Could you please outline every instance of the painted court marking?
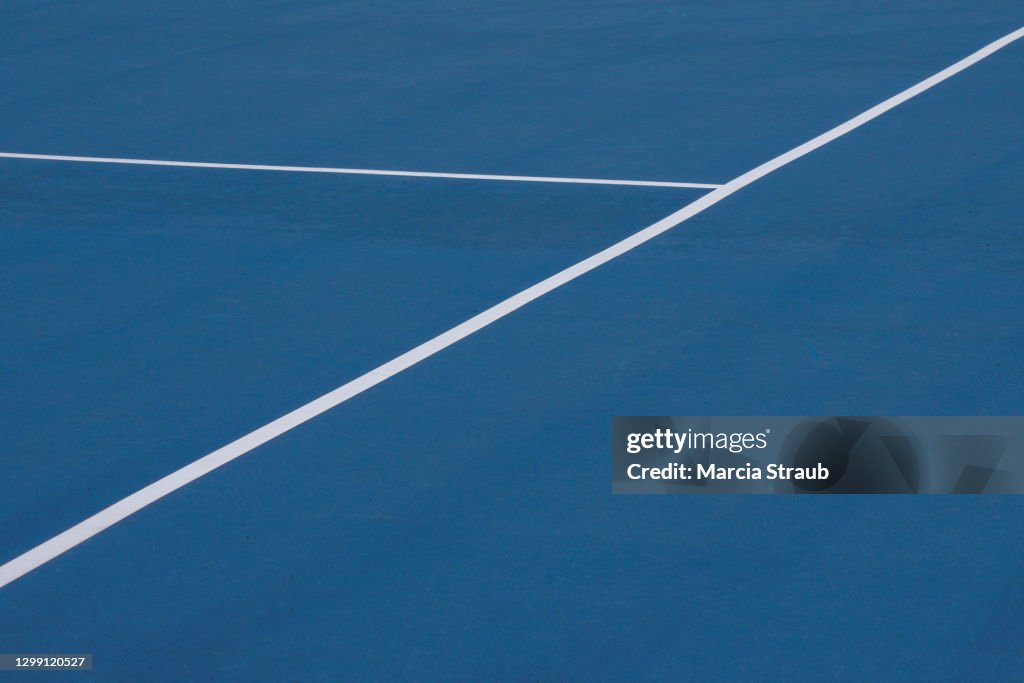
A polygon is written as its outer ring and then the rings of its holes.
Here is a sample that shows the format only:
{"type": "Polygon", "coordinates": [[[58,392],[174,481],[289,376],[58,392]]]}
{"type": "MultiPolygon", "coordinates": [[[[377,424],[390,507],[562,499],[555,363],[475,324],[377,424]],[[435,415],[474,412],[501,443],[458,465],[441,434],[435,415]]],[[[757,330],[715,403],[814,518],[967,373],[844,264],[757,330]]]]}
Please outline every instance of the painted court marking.
{"type": "Polygon", "coordinates": [[[695,216],[756,181],[852,131],[975,64],[1024,36],[1024,26],[926,79],[828,131],[741,175],[655,223],[611,246],[516,294],[445,332],[353,380],[191,463],[119,501],[49,540],[0,566],[0,587],[7,585],[156,501],[222,466],[439,352],[557,288],[622,255],[695,216]]]}
{"type": "Polygon", "coordinates": [[[176,167],[241,170],[332,174],[473,180],[605,185],[685,188],[696,189],[715,189],[722,186],[718,184],[661,181],[554,177],[536,176],[498,175],[346,168],[244,164],[142,159],[77,156],[0,152],[0,158],[108,164],[176,167]]]}

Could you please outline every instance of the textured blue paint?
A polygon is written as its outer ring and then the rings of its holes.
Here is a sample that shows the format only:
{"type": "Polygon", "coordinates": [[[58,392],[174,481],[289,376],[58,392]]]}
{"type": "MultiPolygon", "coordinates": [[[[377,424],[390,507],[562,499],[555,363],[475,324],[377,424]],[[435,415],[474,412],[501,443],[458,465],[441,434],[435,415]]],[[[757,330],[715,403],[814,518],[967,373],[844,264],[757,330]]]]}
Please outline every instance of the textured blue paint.
{"type": "MultiPolygon", "coordinates": [[[[609,416],[622,414],[1024,414],[1024,191],[1024,47],[1015,45],[865,127],[735,195],[714,209],[169,497],[0,592],[0,651],[93,651],[96,681],[595,680],[1021,680],[1022,512],[1018,498],[767,498],[611,497],[608,473],[609,416]]],[[[0,151],[723,182],[925,77],[1023,23],[1016,2],[714,2],[40,3],[0,2],[0,151]]],[[[0,160],[0,560],[11,557],[130,492],[689,202],[700,192],[111,167],[0,160]]]]}

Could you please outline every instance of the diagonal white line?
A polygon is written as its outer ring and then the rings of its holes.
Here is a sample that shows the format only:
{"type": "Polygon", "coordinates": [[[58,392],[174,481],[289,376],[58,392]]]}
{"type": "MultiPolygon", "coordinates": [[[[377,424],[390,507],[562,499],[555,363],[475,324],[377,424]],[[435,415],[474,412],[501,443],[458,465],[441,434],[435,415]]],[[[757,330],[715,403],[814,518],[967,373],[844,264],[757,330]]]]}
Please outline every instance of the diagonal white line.
{"type": "Polygon", "coordinates": [[[470,180],[604,185],[662,187],[700,189],[715,189],[722,186],[718,184],[662,181],[603,179],[536,176],[501,175],[391,170],[323,167],[245,164],[123,158],[77,156],[0,152],[0,158],[15,159],[108,164],[219,169],[352,175],[386,176],[470,180]]]}
{"type": "Polygon", "coordinates": [[[832,129],[749,171],[635,234],[516,294],[445,332],[355,379],[195,461],[117,502],[58,535],[0,566],[0,587],[5,586],[147,506],[218,468],[439,352],[544,295],[675,227],[759,179],[850,132],[977,63],[1024,36],[1022,27],[924,80],[832,129]]]}

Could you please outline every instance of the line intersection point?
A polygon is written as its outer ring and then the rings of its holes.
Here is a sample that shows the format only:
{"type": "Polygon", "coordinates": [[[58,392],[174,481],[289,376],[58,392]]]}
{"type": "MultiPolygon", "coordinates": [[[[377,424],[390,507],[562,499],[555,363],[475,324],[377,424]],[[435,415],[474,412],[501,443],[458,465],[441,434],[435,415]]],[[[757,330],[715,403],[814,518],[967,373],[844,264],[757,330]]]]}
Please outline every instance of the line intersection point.
{"type": "MultiPolygon", "coordinates": [[[[397,357],[189,464],[117,502],[43,543],[0,566],[0,589],[158,500],[298,426],[358,395],[504,317],[542,296],[647,242],[702,212],[756,181],[841,137],[970,67],[1024,36],[1022,27],[828,131],[746,172],[642,230],[516,294],[397,357]]],[[[116,163],[134,163],[123,159],[116,163]]],[[[0,156],[18,156],[7,153],[0,156]]]]}

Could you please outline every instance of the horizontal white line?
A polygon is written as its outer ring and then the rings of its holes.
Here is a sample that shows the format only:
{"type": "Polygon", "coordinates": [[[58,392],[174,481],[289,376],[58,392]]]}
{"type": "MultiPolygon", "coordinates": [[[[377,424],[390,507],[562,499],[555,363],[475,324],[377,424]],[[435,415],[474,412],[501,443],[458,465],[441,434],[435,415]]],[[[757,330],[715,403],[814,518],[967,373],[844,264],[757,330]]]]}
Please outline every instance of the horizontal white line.
{"type": "Polygon", "coordinates": [[[143,159],[56,155],[0,152],[0,158],[92,163],[241,170],[357,175],[496,181],[605,185],[684,188],[693,189],[717,189],[719,184],[637,180],[630,180],[478,174],[411,171],[344,168],[225,163],[143,159]]]}
{"type": "Polygon", "coordinates": [[[1024,36],[1021,28],[838,126],[732,180],[668,216],[615,244],[518,293],[447,331],[355,379],[195,461],[117,502],[49,540],[0,566],[0,587],[7,585],[147,506],[218,468],[424,360],[548,293],[675,227],[763,177],[867,123],[921,93],[975,64],[1000,49],[1024,36]]]}

